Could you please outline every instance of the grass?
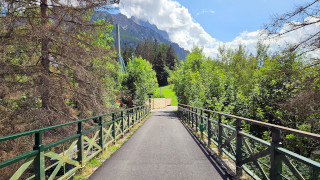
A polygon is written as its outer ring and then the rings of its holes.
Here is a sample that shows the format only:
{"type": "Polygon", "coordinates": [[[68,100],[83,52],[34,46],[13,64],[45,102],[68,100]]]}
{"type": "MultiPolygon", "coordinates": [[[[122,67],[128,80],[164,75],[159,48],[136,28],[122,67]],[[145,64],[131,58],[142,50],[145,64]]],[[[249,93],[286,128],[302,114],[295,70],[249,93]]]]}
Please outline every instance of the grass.
{"type": "Polygon", "coordinates": [[[156,93],[155,91],[155,96],[153,97],[158,98],[172,98],[172,106],[177,106],[178,104],[177,97],[174,91],[173,90],[173,85],[169,85],[167,86],[162,86],[164,87],[157,88],[156,93]],[[160,88],[161,88],[161,96],[160,93],[160,88]]]}
{"type": "Polygon", "coordinates": [[[114,145],[109,145],[106,150],[102,153],[101,153],[96,157],[95,157],[86,164],[86,166],[76,173],[73,177],[74,180],[81,180],[88,179],[88,178],[97,168],[103,164],[103,162],[109,159],[113,153],[117,151],[132,135],[144,122],[146,120],[152,115],[150,113],[148,116],[144,118],[141,122],[133,126],[129,132],[127,133],[123,139],[119,139],[114,145]]]}

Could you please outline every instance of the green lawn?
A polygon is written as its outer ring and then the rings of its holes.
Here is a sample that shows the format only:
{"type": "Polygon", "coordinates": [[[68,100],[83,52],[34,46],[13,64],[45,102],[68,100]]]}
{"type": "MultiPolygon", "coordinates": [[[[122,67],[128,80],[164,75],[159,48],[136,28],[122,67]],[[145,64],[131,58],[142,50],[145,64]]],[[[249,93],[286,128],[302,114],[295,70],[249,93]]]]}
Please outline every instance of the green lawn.
{"type": "Polygon", "coordinates": [[[172,106],[176,106],[178,105],[177,98],[177,97],[174,91],[173,90],[173,85],[170,85],[166,86],[162,86],[164,87],[157,88],[156,93],[155,91],[155,96],[153,97],[158,98],[172,98],[172,106]],[[161,96],[160,93],[160,88],[161,88],[161,96]]]}

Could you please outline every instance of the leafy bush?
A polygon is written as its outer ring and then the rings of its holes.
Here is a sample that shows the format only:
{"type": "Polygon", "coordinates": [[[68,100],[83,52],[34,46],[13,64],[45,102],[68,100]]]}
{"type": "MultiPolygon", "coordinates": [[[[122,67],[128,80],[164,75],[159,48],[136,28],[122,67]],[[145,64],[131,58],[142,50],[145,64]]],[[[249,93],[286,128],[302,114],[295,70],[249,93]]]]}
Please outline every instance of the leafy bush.
{"type": "Polygon", "coordinates": [[[152,93],[158,86],[158,84],[155,71],[152,69],[152,65],[147,61],[145,60],[140,57],[138,58],[134,58],[133,61],[129,61],[127,65],[127,72],[124,76],[122,83],[123,89],[129,91],[130,95],[134,99],[136,104],[139,105],[145,104],[147,96],[148,93],[152,93]]]}

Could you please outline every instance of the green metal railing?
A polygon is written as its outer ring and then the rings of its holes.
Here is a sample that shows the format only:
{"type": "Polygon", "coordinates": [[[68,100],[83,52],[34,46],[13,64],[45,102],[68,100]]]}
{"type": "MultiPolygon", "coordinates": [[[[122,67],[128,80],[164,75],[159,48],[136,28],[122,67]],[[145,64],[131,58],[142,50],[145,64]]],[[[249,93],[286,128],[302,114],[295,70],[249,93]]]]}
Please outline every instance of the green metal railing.
{"type": "MultiPolygon", "coordinates": [[[[4,170],[14,163],[20,163],[18,169],[12,174],[10,179],[66,179],[73,175],[78,169],[83,167],[88,161],[102,152],[109,146],[107,145],[114,143],[127,132],[128,132],[135,123],[139,122],[147,116],[151,111],[149,106],[140,106],[131,108],[105,114],[67,123],[26,132],[3,137],[0,137],[0,146],[5,141],[9,141],[18,138],[30,135],[34,138],[34,143],[29,146],[33,146],[33,150],[9,159],[0,163],[0,170],[4,170]],[[77,132],[70,136],[47,145],[42,144],[43,134],[47,131],[56,129],[61,127],[65,127],[77,124],[77,132]],[[84,130],[84,123],[91,120],[97,126],[84,130]],[[63,151],[60,153],[55,152],[56,148],[63,145],[63,151]],[[66,142],[68,144],[68,148],[64,150],[66,142]]],[[[4,178],[0,172],[0,179],[4,178]]]]}
{"type": "Polygon", "coordinates": [[[320,163],[290,151],[282,147],[281,138],[281,132],[291,133],[320,141],[320,135],[263,122],[236,116],[204,109],[181,104],[178,104],[178,111],[184,121],[194,132],[199,134],[199,138],[210,151],[212,146],[217,146],[219,156],[221,156],[222,152],[231,158],[236,163],[236,172],[237,176],[242,176],[242,170],[255,179],[269,179],[273,180],[280,179],[309,179],[320,180],[320,163]],[[246,122],[254,125],[266,127],[271,133],[271,142],[269,142],[254,136],[242,130],[246,122]],[[232,121],[234,126],[223,123],[232,121]]]}

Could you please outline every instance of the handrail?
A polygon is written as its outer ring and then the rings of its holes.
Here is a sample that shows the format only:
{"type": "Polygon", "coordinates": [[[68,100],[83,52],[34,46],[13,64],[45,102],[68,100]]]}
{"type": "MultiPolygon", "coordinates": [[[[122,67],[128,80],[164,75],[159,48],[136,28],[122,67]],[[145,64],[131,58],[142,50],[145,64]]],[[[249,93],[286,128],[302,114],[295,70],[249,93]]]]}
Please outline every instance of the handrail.
{"type": "Polygon", "coordinates": [[[65,126],[75,124],[80,122],[84,122],[89,120],[96,119],[117,113],[132,110],[141,107],[145,107],[143,106],[137,106],[137,107],[120,110],[116,111],[117,112],[112,112],[100,115],[87,118],[79,120],[69,122],[61,124],[38,129],[24,132],[11,135],[2,137],[0,137],[0,142],[8,140],[13,139],[24,136],[41,132],[54,129],[65,126]]]}
{"type": "Polygon", "coordinates": [[[258,125],[270,128],[275,128],[284,131],[300,135],[312,138],[318,140],[320,140],[320,134],[317,134],[309,132],[299,130],[282,126],[269,123],[264,122],[251,119],[238,116],[228,114],[220,112],[218,112],[201,108],[189,106],[189,105],[180,104],[177,106],[187,107],[191,108],[189,107],[195,108],[199,110],[204,110],[202,111],[216,114],[221,115],[228,117],[242,120],[258,125]]]}
{"type": "Polygon", "coordinates": [[[7,178],[15,179],[24,178],[23,174],[26,170],[34,174],[27,178],[44,179],[49,175],[50,179],[56,177],[61,167],[63,167],[64,174],[60,178],[64,179],[68,178],[78,169],[84,166],[88,161],[99,153],[105,150],[109,143],[115,143],[117,139],[131,129],[135,123],[139,122],[149,114],[150,114],[151,110],[150,106],[144,105],[146,106],[139,106],[127,109],[124,109],[100,115],[61,124],[24,132],[2,137],[0,137],[0,142],[3,143],[6,141],[29,135],[34,135],[35,143],[32,150],[4,161],[0,162],[0,175],[2,171],[6,171],[9,165],[26,160],[16,171],[14,174],[7,178]],[[54,129],[71,125],[73,124],[78,124],[78,131],[69,136],[46,145],[42,144],[42,136],[43,132],[54,129]],[[58,154],[50,151],[51,148],[56,147],[67,142],[71,142],[69,141],[74,140],[69,146],[69,149],[63,152],[63,154],[58,154]],[[85,130],[83,128],[83,123],[89,120],[97,120],[97,125],[85,130]],[[59,162],[58,165],[53,165],[46,167],[45,157],[49,157],[49,158],[59,162]],[[110,120],[106,122],[103,122],[103,117],[105,117],[110,116],[110,120]],[[32,164],[34,166],[33,171],[27,168],[32,164]],[[93,133],[92,138],[85,136],[89,133],[93,133]],[[71,169],[65,168],[65,164],[70,164],[71,169]],[[77,158],[72,157],[77,154],[77,158]],[[53,168],[53,170],[48,170],[53,168]]]}
{"type": "Polygon", "coordinates": [[[215,144],[217,148],[219,156],[221,156],[223,152],[234,161],[236,165],[236,176],[242,176],[242,171],[244,171],[254,179],[282,179],[282,177],[286,177],[300,179],[320,179],[320,162],[315,161],[290,151],[282,147],[281,140],[281,131],[289,132],[311,138],[320,141],[320,135],[318,134],[306,132],[294,129],[250,119],[228,114],[182,104],[178,104],[178,111],[183,123],[188,124],[188,128],[193,131],[200,132],[199,138],[200,142],[204,144],[206,148],[212,151],[211,147],[211,143],[215,144]],[[242,130],[242,121],[270,128],[272,140],[269,142],[254,136],[242,130]],[[235,128],[222,123],[222,116],[236,119],[235,128]],[[212,114],[216,114],[215,119],[213,119],[212,114]],[[253,149],[256,148],[259,147],[258,151],[253,149]],[[295,163],[300,163],[298,168],[297,164],[295,163]],[[293,160],[297,162],[292,163],[293,160]],[[268,155],[270,159],[268,160],[268,155]]]}

